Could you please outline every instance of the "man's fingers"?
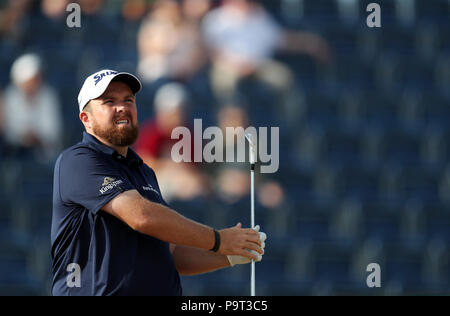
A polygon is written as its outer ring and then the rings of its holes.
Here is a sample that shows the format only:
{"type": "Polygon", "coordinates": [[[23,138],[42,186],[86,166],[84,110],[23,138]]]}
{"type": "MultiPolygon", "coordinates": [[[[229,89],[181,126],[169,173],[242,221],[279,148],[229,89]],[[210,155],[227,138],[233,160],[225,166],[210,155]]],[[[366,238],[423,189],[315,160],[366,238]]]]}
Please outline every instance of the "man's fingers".
{"type": "Polygon", "coordinates": [[[253,229],[246,229],[245,228],[244,233],[255,238],[258,238],[259,240],[259,232],[258,232],[253,229]]]}
{"type": "Polygon", "coordinates": [[[252,251],[249,252],[254,256],[252,259],[257,262],[261,261],[262,259],[262,254],[259,254],[252,250],[252,251]]]}
{"type": "Polygon", "coordinates": [[[262,242],[263,242],[267,239],[267,235],[263,232],[259,232],[259,237],[261,241],[262,242]]]}
{"type": "Polygon", "coordinates": [[[256,229],[248,228],[244,228],[246,229],[243,229],[245,233],[253,235],[257,235],[258,233],[259,232],[254,230],[256,229]]]}
{"type": "Polygon", "coordinates": [[[261,254],[265,253],[264,252],[264,250],[256,244],[254,243],[249,243],[251,242],[244,244],[244,248],[245,248],[256,251],[257,252],[261,254]]]}
{"type": "Polygon", "coordinates": [[[251,242],[258,245],[259,246],[261,246],[262,242],[261,244],[261,240],[258,232],[256,235],[250,235],[246,237],[248,238],[246,238],[248,242],[251,242]]]}
{"type": "Polygon", "coordinates": [[[262,260],[262,255],[258,254],[253,251],[251,251],[255,256],[256,254],[256,259],[253,259],[257,262],[258,262],[262,260]]]}
{"type": "Polygon", "coordinates": [[[260,261],[262,258],[262,256],[257,254],[258,253],[252,252],[250,251],[245,249],[241,249],[237,254],[244,257],[248,258],[255,261],[260,261]]]}
{"type": "MultiPolygon", "coordinates": [[[[258,232],[254,230],[256,234],[250,233],[249,232],[249,236],[248,240],[256,243],[260,246],[264,243],[267,238],[267,235],[263,232],[258,232]]],[[[258,229],[259,231],[259,226],[258,229]]]]}

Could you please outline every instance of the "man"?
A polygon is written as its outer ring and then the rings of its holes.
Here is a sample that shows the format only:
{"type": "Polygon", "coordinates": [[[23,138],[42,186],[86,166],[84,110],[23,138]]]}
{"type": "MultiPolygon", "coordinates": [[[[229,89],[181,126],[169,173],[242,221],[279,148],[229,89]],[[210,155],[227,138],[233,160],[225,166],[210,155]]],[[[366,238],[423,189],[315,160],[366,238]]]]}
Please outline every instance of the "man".
{"type": "Polygon", "coordinates": [[[4,119],[3,126],[6,140],[10,148],[16,156],[35,158],[42,162],[52,161],[53,164],[61,148],[62,140],[61,136],[62,124],[62,114],[59,99],[54,89],[46,83],[43,75],[42,62],[40,57],[35,54],[24,54],[16,59],[11,68],[11,83],[5,91],[3,109],[4,119]]]}
{"type": "Polygon", "coordinates": [[[134,75],[104,69],[88,77],[80,91],[78,98],[80,112],[79,117],[85,128],[82,142],[64,151],[55,164],[53,203],[53,214],[51,235],[52,245],[51,252],[53,263],[53,295],[182,295],[179,273],[189,275],[203,273],[239,263],[248,263],[252,259],[260,262],[263,253],[265,233],[258,233],[259,229],[242,229],[240,223],[233,227],[218,231],[188,219],[168,207],[162,196],[154,173],[130,147],[138,137],[137,109],[135,95],[141,90],[141,83],[134,75]]]}

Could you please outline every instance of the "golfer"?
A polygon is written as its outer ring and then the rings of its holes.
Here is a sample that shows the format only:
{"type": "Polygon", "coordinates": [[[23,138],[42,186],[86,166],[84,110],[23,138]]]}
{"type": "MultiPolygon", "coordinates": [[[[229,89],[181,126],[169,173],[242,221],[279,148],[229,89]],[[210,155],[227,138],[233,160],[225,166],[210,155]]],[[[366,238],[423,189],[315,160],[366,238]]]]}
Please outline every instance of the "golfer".
{"type": "Polygon", "coordinates": [[[53,278],[52,295],[183,295],[179,274],[188,275],[199,274],[238,264],[260,261],[263,253],[265,234],[259,232],[259,227],[244,229],[239,222],[235,227],[217,230],[184,217],[169,207],[162,197],[155,174],[130,147],[138,137],[138,127],[136,95],[141,89],[141,82],[132,74],[108,70],[103,70],[87,77],[78,95],[79,117],[85,129],[81,142],[65,150],[58,158],[54,168],[53,211],[51,234],[51,249],[53,278]]]}

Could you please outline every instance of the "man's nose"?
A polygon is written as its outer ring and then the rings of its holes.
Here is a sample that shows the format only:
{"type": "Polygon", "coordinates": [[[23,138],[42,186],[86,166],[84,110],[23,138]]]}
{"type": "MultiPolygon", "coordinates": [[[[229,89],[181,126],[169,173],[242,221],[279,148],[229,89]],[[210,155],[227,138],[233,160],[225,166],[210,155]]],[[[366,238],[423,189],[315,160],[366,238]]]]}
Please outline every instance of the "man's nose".
{"type": "Polygon", "coordinates": [[[121,112],[126,111],[124,110],[128,107],[127,106],[126,102],[118,102],[116,106],[116,110],[117,112],[121,112]]]}

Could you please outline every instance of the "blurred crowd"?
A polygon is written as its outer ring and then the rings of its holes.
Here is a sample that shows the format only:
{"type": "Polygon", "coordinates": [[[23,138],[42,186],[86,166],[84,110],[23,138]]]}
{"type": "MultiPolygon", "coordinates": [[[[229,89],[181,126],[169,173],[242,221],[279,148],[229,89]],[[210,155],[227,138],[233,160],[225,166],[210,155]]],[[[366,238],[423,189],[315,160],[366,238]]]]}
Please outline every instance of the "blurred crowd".
{"type": "MultiPolygon", "coordinates": [[[[144,84],[137,98],[140,136],[133,149],[155,170],[164,197],[171,206],[187,216],[215,227],[234,225],[238,220],[249,226],[250,175],[248,163],[175,163],[171,158],[171,149],[178,140],[170,138],[173,128],[183,125],[193,131],[195,118],[202,119],[203,127],[218,126],[223,132],[228,127],[280,127],[280,168],[275,174],[256,173],[256,219],[270,239],[264,261],[259,265],[258,290],[268,295],[293,294],[374,293],[365,283],[367,263],[379,262],[383,270],[382,293],[448,293],[450,279],[448,266],[450,165],[450,150],[446,143],[449,135],[450,35],[450,2],[446,0],[380,0],[381,28],[369,28],[366,24],[367,0],[0,0],[0,178],[6,189],[0,192],[0,202],[5,206],[0,214],[0,234],[7,232],[0,246],[0,263],[8,266],[0,276],[0,291],[10,276],[14,285],[25,269],[45,271],[50,262],[40,254],[48,254],[48,237],[54,160],[61,151],[81,140],[82,126],[78,118],[77,95],[85,77],[98,70],[108,68],[135,73],[144,84]],[[33,236],[43,236],[40,246],[13,237],[7,227],[19,228],[33,236]],[[66,10],[69,3],[78,3],[81,9],[80,27],[68,27],[66,18],[75,12],[66,10]],[[6,242],[17,242],[21,245],[15,248],[6,242]],[[16,256],[20,246],[27,250],[16,256]],[[30,269],[29,252],[34,255],[30,269]]],[[[184,282],[189,293],[232,293],[242,296],[246,271],[235,268],[223,275],[219,272],[184,282]]],[[[236,141],[226,138],[223,143],[223,153],[235,148],[236,141]]]]}
{"type": "MultiPolygon", "coordinates": [[[[259,126],[271,121],[261,122],[251,116],[251,111],[264,111],[262,116],[276,115],[275,127],[280,121],[295,124],[293,115],[298,107],[299,95],[294,75],[287,65],[273,58],[278,49],[308,55],[318,63],[327,64],[332,62],[332,56],[325,40],[309,32],[284,30],[258,1],[242,0],[211,1],[207,0],[128,0],[122,1],[78,0],[81,10],[81,28],[89,33],[106,19],[106,23],[120,20],[120,34],[98,34],[109,39],[128,37],[121,45],[134,45],[136,60],[132,55],[118,57],[114,45],[106,47],[108,59],[114,61],[106,68],[113,68],[126,65],[125,69],[137,74],[144,84],[145,98],[138,99],[138,104],[152,109],[141,116],[141,134],[134,148],[156,172],[165,198],[169,201],[173,199],[189,200],[215,193],[225,202],[233,203],[249,195],[249,174],[247,165],[219,163],[209,165],[196,163],[174,163],[170,156],[170,148],[176,141],[171,138],[172,129],[178,126],[191,126],[194,116],[202,119],[205,110],[212,114],[210,124],[221,128],[259,126]],[[267,113],[263,108],[257,109],[246,90],[250,83],[279,102],[267,113]],[[208,89],[208,93],[196,91],[208,89]]],[[[75,111],[71,118],[64,115],[57,89],[47,82],[43,65],[53,64],[53,60],[43,60],[43,56],[28,47],[23,47],[26,53],[16,57],[11,67],[9,84],[3,89],[1,107],[2,146],[4,155],[33,157],[36,161],[53,163],[58,153],[69,144],[63,136],[67,119],[77,120],[75,111]]],[[[69,0],[15,1],[3,1],[0,13],[0,32],[2,41],[16,47],[27,46],[27,36],[46,38],[45,34],[28,34],[24,29],[30,22],[29,15],[34,12],[52,28],[62,27],[70,11],[66,11],[69,0]]],[[[258,176],[259,202],[266,207],[281,207],[285,196],[281,184],[274,179],[258,176]]],[[[81,53],[91,49],[90,42],[81,42],[81,53]]],[[[101,65],[105,61],[85,67],[85,72],[101,65]]],[[[55,33],[71,32],[66,25],[67,30],[51,30],[55,33]]],[[[79,79],[85,73],[73,73],[79,79]]],[[[63,63],[52,67],[65,67],[63,63]]],[[[61,38],[61,46],[67,43],[61,38]]]]}

